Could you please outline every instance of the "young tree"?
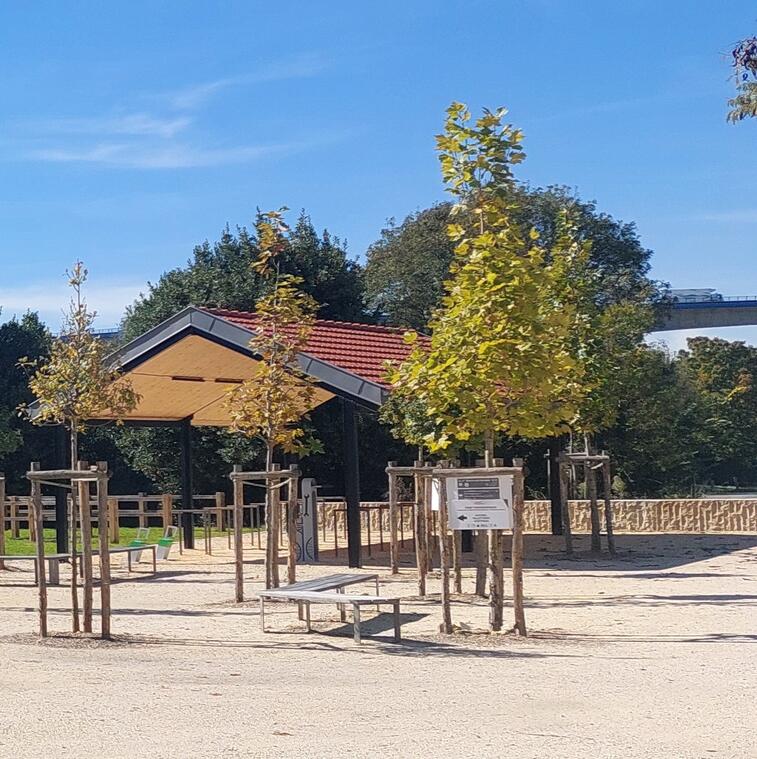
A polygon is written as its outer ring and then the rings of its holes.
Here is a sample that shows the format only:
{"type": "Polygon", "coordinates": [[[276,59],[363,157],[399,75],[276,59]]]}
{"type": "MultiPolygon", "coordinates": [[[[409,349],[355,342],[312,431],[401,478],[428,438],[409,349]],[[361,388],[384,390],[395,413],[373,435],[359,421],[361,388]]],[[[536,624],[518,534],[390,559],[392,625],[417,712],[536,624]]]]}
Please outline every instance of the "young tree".
{"type": "MultiPolygon", "coordinates": [[[[91,333],[96,313],[88,311],[82,291],[88,272],[78,260],[67,276],[73,294],[62,327],[61,334],[52,342],[49,357],[42,361],[29,361],[25,363],[35,370],[28,384],[37,402],[32,420],[36,424],[63,424],[69,430],[72,469],[79,461],[79,435],[84,431],[88,420],[106,413],[118,420],[138,405],[139,397],[128,379],[105,361],[109,348],[104,342],[91,333]]],[[[77,586],[77,529],[76,488],[72,488],[70,523],[72,626],[74,632],[79,632],[79,620],[77,586]]],[[[91,632],[92,621],[91,616],[92,581],[90,552],[88,561],[84,561],[84,631],[91,632]]],[[[86,551],[90,545],[91,535],[83,535],[86,551]]]]}
{"type": "MultiPolygon", "coordinates": [[[[266,292],[256,303],[257,330],[249,345],[261,361],[254,377],[231,388],[227,401],[234,431],[263,440],[266,450],[266,471],[272,471],[274,452],[278,446],[286,452],[302,451],[305,445],[305,432],[301,424],[302,419],[312,405],[315,395],[315,387],[311,378],[298,368],[298,354],[305,348],[312,329],[318,305],[311,296],[299,289],[303,279],[282,270],[281,257],[287,248],[287,227],[283,219],[283,210],[260,214],[257,225],[259,251],[252,270],[265,282],[266,292]]],[[[267,587],[278,585],[278,537],[270,527],[274,523],[274,484],[266,480],[267,543],[266,560],[267,587]]]]}
{"type": "MultiPolygon", "coordinates": [[[[506,110],[486,111],[472,126],[466,106],[454,102],[448,110],[445,133],[437,138],[443,177],[451,193],[457,197],[456,219],[447,230],[455,245],[455,258],[441,307],[432,316],[430,345],[418,344],[417,334],[409,333],[408,340],[414,347],[407,361],[389,373],[395,393],[406,399],[419,401],[434,424],[424,441],[432,451],[444,451],[455,445],[483,438],[487,463],[491,463],[495,437],[500,434],[536,438],[555,433],[574,417],[584,393],[584,366],[571,349],[571,332],[581,317],[564,277],[574,263],[585,260],[587,250],[563,236],[551,251],[539,244],[535,229],[526,234],[515,220],[512,167],[523,160],[522,132],[503,122],[506,110]]],[[[490,537],[490,627],[497,631],[502,625],[502,545],[493,533],[490,537]]]]}
{"type": "Polygon", "coordinates": [[[757,37],[741,40],[732,51],[733,65],[735,72],[737,95],[728,101],[730,109],[727,115],[727,120],[732,123],[737,123],[747,118],[753,118],[757,116],[757,68],[757,37]]]}

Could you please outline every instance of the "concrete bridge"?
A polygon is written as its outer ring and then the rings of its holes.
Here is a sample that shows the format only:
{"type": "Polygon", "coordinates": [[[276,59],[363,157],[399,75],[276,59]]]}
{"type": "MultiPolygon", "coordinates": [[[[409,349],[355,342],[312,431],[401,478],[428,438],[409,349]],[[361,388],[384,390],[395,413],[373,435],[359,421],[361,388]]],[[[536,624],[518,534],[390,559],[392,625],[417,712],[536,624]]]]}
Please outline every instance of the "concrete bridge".
{"type": "Polygon", "coordinates": [[[689,297],[685,299],[674,302],[665,318],[653,331],[661,331],[753,325],[757,325],[757,296],[736,296],[728,297],[716,295],[707,296],[700,300],[689,297]]]}

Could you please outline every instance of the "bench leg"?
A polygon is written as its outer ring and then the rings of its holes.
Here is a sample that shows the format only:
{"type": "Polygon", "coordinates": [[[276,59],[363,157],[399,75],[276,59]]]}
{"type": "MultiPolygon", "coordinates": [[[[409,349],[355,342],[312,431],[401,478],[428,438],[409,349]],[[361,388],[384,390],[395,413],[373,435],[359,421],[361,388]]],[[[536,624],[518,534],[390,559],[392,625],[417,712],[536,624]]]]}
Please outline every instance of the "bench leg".
{"type": "MultiPolygon", "coordinates": [[[[346,611],[345,604],[337,604],[340,612],[340,621],[345,623],[346,619],[346,611]]],[[[345,589],[341,588],[336,592],[343,594],[345,589]]]]}
{"type": "Polygon", "coordinates": [[[398,601],[393,604],[394,628],[394,638],[395,642],[401,642],[400,617],[400,605],[398,601]]]}
{"type": "MultiPolygon", "coordinates": [[[[375,579],[376,593],[377,596],[380,596],[379,580],[377,576],[375,579]]],[[[380,604],[377,604],[376,607],[377,612],[381,613],[380,612],[381,609],[380,604]]]]}
{"type": "Polygon", "coordinates": [[[127,571],[130,572],[132,571],[132,553],[129,551],[126,552],[127,556],[127,571]]]}
{"type": "Polygon", "coordinates": [[[59,565],[59,561],[56,559],[48,559],[49,579],[50,585],[60,585],[59,565]]]}
{"type": "Polygon", "coordinates": [[[309,601],[304,604],[305,608],[305,613],[306,629],[308,633],[312,632],[311,627],[310,604],[309,601]]]}
{"type": "Polygon", "coordinates": [[[261,596],[259,601],[260,609],[260,619],[261,629],[265,634],[265,599],[261,596]]]}
{"type": "Polygon", "coordinates": [[[153,574],[157,574],[157,549],[153,548],[152,552],[153,566],[153,574]]]}
{"type": "Polygon", "coordinates": [[[361,642],[361,638],[360,623],[361,619],[360,614],[360,608],[359,604],[355,603],[353,605],[353,628],[354,642],[359,645],[361,642]]]}

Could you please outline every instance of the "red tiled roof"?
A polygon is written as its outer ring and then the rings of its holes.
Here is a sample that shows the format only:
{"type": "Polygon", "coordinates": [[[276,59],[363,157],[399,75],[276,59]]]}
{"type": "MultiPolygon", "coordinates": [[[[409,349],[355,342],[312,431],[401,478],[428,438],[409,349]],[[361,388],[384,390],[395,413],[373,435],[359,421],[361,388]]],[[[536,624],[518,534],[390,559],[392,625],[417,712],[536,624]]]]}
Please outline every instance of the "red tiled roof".
{"type": "MultiPolygon", "coordinates": [[[[317,320],[313,329],[305,352],[317,358],[339,367],[374,383],[386,386],[384,365],[387,360],[401,362],[409,353],[409,346],[403,342],[404,329],[375,325],[323,320],[317,320]]],[[[254,331],[257,319],[254,313],[230,310],[209,308],[203,310],[249,330],[254,331]]]]}

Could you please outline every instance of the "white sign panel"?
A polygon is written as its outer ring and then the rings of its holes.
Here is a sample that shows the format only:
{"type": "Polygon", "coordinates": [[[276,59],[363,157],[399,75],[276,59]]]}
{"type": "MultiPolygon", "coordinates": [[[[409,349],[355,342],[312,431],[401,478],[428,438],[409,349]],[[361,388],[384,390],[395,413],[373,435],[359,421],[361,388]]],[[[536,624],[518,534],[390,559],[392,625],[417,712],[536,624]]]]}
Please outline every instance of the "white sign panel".
{"type": "Polygon", "coordinates": [[[513,476],[509,475],[466,475],[446,478],[448,515],[450,530],[475,530],[512,529],[513,476]]]}
{"type": "Polygon", "coordinates": [[[301,482],[301,500],[300,513],[297,528],[298,533],[297,540],[297,563],[314,563],[318,561],[317,499],[317,486],[313,478],[303,478],[301,482]]]}

